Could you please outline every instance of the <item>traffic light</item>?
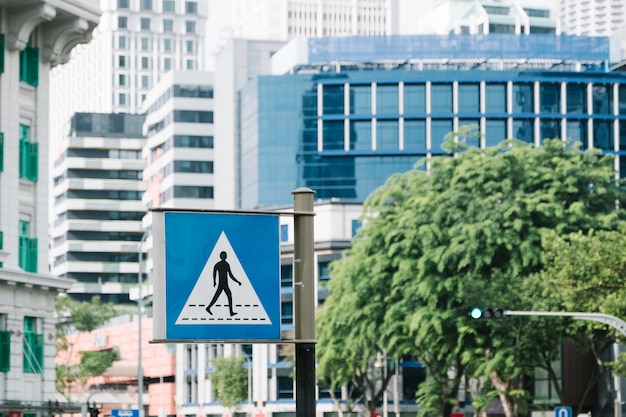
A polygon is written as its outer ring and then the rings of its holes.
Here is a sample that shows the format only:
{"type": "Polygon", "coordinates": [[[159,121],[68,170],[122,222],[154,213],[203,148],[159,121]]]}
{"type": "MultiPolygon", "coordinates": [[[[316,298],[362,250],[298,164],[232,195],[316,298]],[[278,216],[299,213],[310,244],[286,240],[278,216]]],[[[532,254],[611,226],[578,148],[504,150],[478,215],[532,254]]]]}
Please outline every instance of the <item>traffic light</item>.
{"type": "Polygon", "coordinates": [[[474,307],[469,314],[470,317],[475,319],[486,318],[501,318],[504,314],[504,310],[501,308],[484,308],[474,307]]]}

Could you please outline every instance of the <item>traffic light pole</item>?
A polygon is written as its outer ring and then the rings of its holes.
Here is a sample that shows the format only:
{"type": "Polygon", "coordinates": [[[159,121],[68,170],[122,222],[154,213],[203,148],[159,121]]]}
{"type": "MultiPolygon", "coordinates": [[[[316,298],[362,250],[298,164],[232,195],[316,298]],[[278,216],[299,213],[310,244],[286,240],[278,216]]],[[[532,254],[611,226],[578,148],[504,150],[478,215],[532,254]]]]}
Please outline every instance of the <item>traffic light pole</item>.
{"type": "MultiPolygon", "coordinates": [[[[622,335],[626,337],[626,322],[617,317],[611,315],[600,313],[576,312],[556,312],[534,311],[525,311],[503,310],[503,316],[547,316],[570,317],[581,320],[586,320],[598,322],[608,325],[619,331],[622,335]]],[[[615,417],[622,417],[622,409],[621,384],[620,375],[614,376],[615,396],[614,413],[615,417]]],[[[619,353],[619,345],[615,341],[613,345],[614,357],[616,361],[619,353]]]]}
{"type": "Polygon", "coordinates": [[[316,409],[315,387],[316,383],[315,368],[315,293],[316,289],[314,277],[314,206],[313,201],[314,191],[308,188],[299,188],[291,192],[294,196],[294,304],[295,319],[294,321],[295,345],[296,417],[315,417],[316,409]]]}

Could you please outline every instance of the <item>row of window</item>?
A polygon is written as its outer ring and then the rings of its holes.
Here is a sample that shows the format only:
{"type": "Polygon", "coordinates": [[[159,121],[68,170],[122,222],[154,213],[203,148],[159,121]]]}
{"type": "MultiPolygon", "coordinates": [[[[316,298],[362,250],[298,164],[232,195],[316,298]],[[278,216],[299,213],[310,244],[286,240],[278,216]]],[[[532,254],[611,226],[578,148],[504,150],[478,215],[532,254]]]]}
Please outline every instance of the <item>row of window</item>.
{"type": "Polygon", "coordinates": [[[161,120],[149,126],[147,136],[150,137],[164,129],[172,123],[200,123],[213,124],[213,111],[180,110],[175,110],[169,113],[161,120]]]}
{"type": "MultiPolygon", "coordinates": [[[[139,0],[139,11],[160,11],[166,13],[172,13],[176,12],[176,0],[163,0],[159,1],[147,0],[139,0]],[[155,10],[155,5],[161,5],[160,9],[155,10]]],[[[198,14],[198,5],[196,1],[185,1],[184,14],[198,14]]],[[[117,9],[130,9],[130,4],[131,0],[117,0],[117,9]]]]}
{"type": "MultiPolygon", "coordinates": [[[[151,18],[147,17],[141,17],[139,20],[139,25],[136,29],[148,32],[152,31],[152,22],[151,18]]],[[[184,23],[184,31],[180,31],[181,33],[186,34],[196,34],[196,21],[192,20],[186,20],[184,23]]],[[[161,28],[164,33],[174,33],[174,21],[171,19],[163,19],[161,28]]],[[[118,16],[118,29],[134,29],[129,27],[129,16],[118,16]]]]}
{"type": "Polygon", "coordinates": [[[181,85],[177,84],[165,91],[149,108],[148,113],[154,113],[173,97],[205,98],[213,98],[213,85],[181,85]]]}
{"type": "Polygon", "coordinates": [[[109,159],[120,159],[137,160],[142,159],[140,150],[107,149],[81,148],[69,148],[66,153],[67,157],[86,158],[109,159]]]}
{"type": "MultiPolygon", "coordinates": [[[[23,353],[22,358],[23,364],[22,368],[24,373],[34,373],[43,374],[43,361],[44,339],[43,334],[38,332],[38,318],[26,316],[23,322],[23,353]]],[[[11,365],[11,332],[6,329],[6,325],[7,319],[6,315],[0,315],[0,372],[6,372],[10,371],[11,365]]]]}
{"type": "MultiPolygon", "coordinates": [[[[433,83],[367,84],[335,85],[323,85],[323,115],[359,115],[438,114],[460,113],[471,114],[535,113],[548,114],[616,114],[614,86],[608,83],[514,82],[433,83]]],[[[626,85],[620,85],[618,89],[619,93],[619,108],[626,108],[626,85]]]]}
{"type": "Polygon", "coordinates": [[[324,151],[345,151],[384,152],[403,151],[417,153],[423,153],[427,151],[439,152],[448,133],[455,130],[455,126],[476,126],[475,135],[464,138],[469,146],[482,147],[496,146],[503,138],[511,137],[534,144],[537,130],[540,138],[552,138],[561,137],[580,142],[583,148],[592,147],[612,151],[616,149],[626,151],[626,120],[579,119],[545,118],[523,118],[484,119],[438,118],[390,120],[322,121],[322,145],[324,151]],[[616,144],[616,122],[619,139],[616,144]]]}
{"type": "MultiPolygon", "coordinates": [[[[153,65],[151,57],[147,56],[139,56],[138,59],[138,66],[140,69],[147,70],[152,69],[153,65]]],[[[161,69],[168,70],[172,69],[173,58],[169,57],[161,57],[161,69]]],[[[118,55],[118,68],[130,68],[130,63],[126,55],[118,55]]],[[[186,69],[191,70],[195,69],[196,65],[195,62],[196,62],[195,58],[190,58],[185,60],[186,64],[186,69]]],[[[118,78],[118,85],[126,85],[126,78],[118,78]]],[[[142,87],[148,88],[148,84],[142,87]]]]}
{"type": "MultiPolygon", "coordinates": [[[[177,49],[176,45],[179,43],[175,38],[164,37],[154,41],[160,43],[159,52],[175,52],[177,49]]],[[[153,39],[149,37],[141,37],[137,46],[136,49],[148,53],[153,51],[153,39]]],[[[187,39],[183,40],[184,48],[181,48],[182,52],[192,54],[197,52],[197,41],[194,39],[187,39]]],[[[122,34],[117,34],[117,45],[119,50],[126,50],[130,48],[129,36],[122,34]]]]}

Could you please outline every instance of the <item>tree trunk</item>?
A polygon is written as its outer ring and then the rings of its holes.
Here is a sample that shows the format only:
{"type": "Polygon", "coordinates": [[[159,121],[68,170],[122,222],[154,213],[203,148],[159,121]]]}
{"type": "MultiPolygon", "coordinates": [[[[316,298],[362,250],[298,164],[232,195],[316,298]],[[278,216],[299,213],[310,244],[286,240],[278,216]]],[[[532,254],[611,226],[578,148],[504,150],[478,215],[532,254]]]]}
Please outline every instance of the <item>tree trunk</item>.
{"type": "Polygon", "coordinates": [[[509,398],[507,394],[508,390],[508,383],[504,382],[500,377],[496,370],[490,372],[490,379],[494,387],[498,390],[498,394],[505,416],[506,417],[514,417],[513,405],[509,398]]]}

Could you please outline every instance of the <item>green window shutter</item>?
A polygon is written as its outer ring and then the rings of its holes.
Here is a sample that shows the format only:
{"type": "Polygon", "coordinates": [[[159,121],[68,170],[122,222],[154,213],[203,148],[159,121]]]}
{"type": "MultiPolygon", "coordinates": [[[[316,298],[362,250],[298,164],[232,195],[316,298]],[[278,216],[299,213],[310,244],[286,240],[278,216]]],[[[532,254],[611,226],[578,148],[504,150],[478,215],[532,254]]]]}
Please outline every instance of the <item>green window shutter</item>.
{"type": "Polygon", "coordinates": [[[35,87],[38,85],[39,48],[33,47],[27,45],[20,53],[20,81],[28,84],[35,87]]]}
{"type": "Polygon", "coordinates": [[[28,169],[29,153],[28,155],[29,147],[29,142],[24,140],[20,140],[20,147],[19,170],[19,178],[28,178],[28,169]]]}
{"type": "Polygon", "coordinates": [[[32,86],[37,87],[38,85],[39,60],[39,48],[30,48],[28,51],[28,61],[29,71],[27,83],[32,86]]]}
{"type": "Polygon", "coordinates": [[[32,181],[38,181],[38,143],[28,142],[28,163],[27,178],[32,181]]]}
{"type": "Polygon", "coordinates": [[[38,239],[28,239],[27,259],[25,271],[29,272],[36,273],[38,268],[37,269],[38,251],[38,239]]]}
{"type": "Polygon", "coordinates": [[[24,332],[24,341],[23,345],[24,349],[24,356],[23,371],[26,373],[42,373],[43,355],[43,335],[31,332],[24,332]]]}
{"type": "Polygon", "coordinates": [[[10,331],[0,331],[0,372],[8,372],[10,369],[10,343],[11,335],[10,331]]]}
{"type": "Polygon", "coordinates": [[[3,132],[0,132],[0,172],[3,172],[4,166],[4,136],[3,132]]]}
{"type": "Polygon", "coordinates": [[[20,236],[19,239],[19,252],[18,261],[20,268],[26,270],[26,266],[28,257],[28,238],[25,236],[20,236]]]}
{"type": "Polygon", "coordinates": [[[20,124],[19,127],[19,140],[30,141],[30,126],[20,124]]]}
{"type": "Polygon", "coordinates": [[[4,34],[0,34],[0,73],[4,73],[5,50],[5,36],[4,34]]]}

